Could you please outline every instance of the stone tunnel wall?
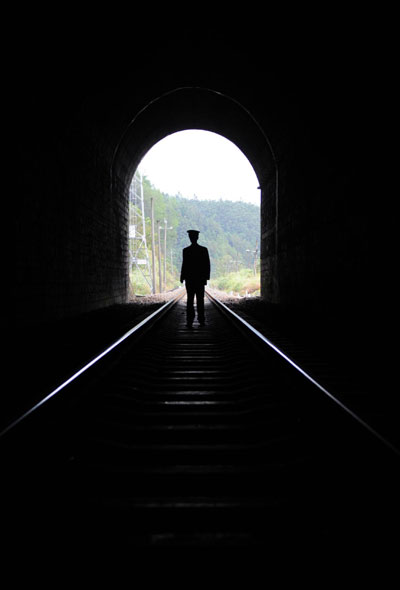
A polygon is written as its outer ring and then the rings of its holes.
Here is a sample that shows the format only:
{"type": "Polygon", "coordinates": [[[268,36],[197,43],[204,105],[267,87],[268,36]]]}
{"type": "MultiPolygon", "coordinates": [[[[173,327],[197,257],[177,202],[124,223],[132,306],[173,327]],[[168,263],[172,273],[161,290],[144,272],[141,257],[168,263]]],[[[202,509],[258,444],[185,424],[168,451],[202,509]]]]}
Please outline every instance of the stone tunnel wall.
{"type": "MultiPolygon", "coordinates": [[[[371,215],[366,198],[372,191],[360,186],[360,162],[365,175],[366,133],[363,127],[366,106],[360,109],[363,85],[356,86],[351,70],[347,76],[324,62],[324,69],[306,69],[292,52],[287,62],[276,62],[273,72],[260,35],[257,46],[259,53],[248,44],[250,55],[239,55],[225,42],[196,46],[192,43],[185,62],[180,46],[147,56],[141,69],[137,63],[135,75],[127,82],[127,66],[105,54],[98,57],[97,68],[75,70],[81,62],[80,55],[72,69],[67,58],[65,64],[58,63],[57,74],[49,78],[49,69],[35,70],[31,80],[24,78],[24,84],[35,89],[28,101],[21,91],[20,104],[14,105],[19,116],[16,130],[20,188],[16,216],[15,304],[19,321],[37,322],[66,317],[125,301],[127,294],[127,169],[113,176],[113,165],[124,134],[138,113],[163,93],[185,86],[212,88],[245,106],[268,137],[276,158],[279,181],[261,149],[252,147],[252,134],[242,134],[243,148],[256,169],[262,188],[262,294],[266,300],[277,305],[327,309],[368,300],[371,295],[365,284],[370,262],[368,232],[371,215]]],[[[148,145],[160,138],[160,118],[148,139],[148,145]]],[[[167,108],[163,113],[165,130],[175,127],[167,108]]],[[[129,142],[137,156],[144,155],[133,134],[129,142]]],[[[234,141],[236,131],[233,123],[224,127],[234,141]]],[[[215,116],[207,128],[218,132],[215,116]]],[[[188,113],[194,104],[189,101],[184,107],[188,113]]]]}
{"type": "Polygon", "coordinates": [[[16,314],[20,321],[36,323],[73,316],[88,311],[125,301],[127,292],[127,212],[125,196],[110,193],[110,174],[112,147],[105,141],[103,123],[97,120],[94,104],[81,109],[57,120],[56,129],[46,126],[46,119],[41,119],[39,126],[31,125],[29,135],[33,140],[23,176],[22,198],[16,216],[17,229],[20,233],[17,243],[17,258],[15,292],[16,314]]]}

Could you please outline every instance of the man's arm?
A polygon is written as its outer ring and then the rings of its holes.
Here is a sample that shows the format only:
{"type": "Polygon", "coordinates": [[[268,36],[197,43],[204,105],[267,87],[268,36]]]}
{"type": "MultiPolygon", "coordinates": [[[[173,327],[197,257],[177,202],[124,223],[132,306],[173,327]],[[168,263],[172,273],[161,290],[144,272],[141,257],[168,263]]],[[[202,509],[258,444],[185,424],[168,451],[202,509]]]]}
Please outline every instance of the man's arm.
{"type": "Polygon", "coordinates": [[[208,281],[210,278],[210,260],[208,250],[206,247],[205,251],[206,257],[205,255],[206,263],[206,269],[207,273],[206,277],[208,281]]]}
{"type": "Polygon", "coordinates": [[[182,284],[185,279],[185,250],[183,250],[182,253],[182,262],[180,278],[180,281],[182,284]]]}

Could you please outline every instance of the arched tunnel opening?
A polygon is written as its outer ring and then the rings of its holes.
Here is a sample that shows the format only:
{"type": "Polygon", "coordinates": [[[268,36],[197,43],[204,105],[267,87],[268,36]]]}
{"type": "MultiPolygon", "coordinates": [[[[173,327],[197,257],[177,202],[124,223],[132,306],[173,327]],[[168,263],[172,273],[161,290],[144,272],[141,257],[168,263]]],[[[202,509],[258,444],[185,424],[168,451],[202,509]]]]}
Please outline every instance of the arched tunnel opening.
{"type": "Polygon", "coordinates": [[[259,251],[261,224],[259,182],[249,161],[235,145],[220,135],[204,130],[188,130],[172,134],[161,140],[148,151],[135,172],[129,191],[129,266],[130,298],[174,290],[180,286],[180,270],[182,263],[182,251],[189,244],[187,230],[194,227],[199,228],[201,244],[207,244],[211,262],[211,278],[208,284],[217,290],[236,296],[260,296],[260,264],[259,251]]]}
{"type": "Polygon", "coordinates": [[[162,96],[148,104],[128,126],[115,154],[113,164],[113,187],[117,195],[125,195],[128,203],[130,187],[136,170],[147,152],[165,137],[186,129],[207,130],[230,140],[245,156],[250,163],[258,180],[261,192],[261,224],[263,228],[258,245],[261,252],[261,290],[264,296],[274,298],[273,287],[277,282],[274,273],[275,263],[273,259],[277,234],[277,224],[278,172],[272,147],[266,135],[254,118],[245,108],[236,101],[218,92],[209,89],[193,87],[177,89],[162,96]]]}

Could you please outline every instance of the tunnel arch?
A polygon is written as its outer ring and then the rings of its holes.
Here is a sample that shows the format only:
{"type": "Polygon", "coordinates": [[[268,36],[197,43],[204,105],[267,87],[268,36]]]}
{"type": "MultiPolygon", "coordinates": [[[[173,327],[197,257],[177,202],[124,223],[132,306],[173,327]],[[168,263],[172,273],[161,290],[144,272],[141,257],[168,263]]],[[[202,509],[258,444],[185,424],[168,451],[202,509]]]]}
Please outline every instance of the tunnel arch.
{"type": "Polygon", "coordinates": [[[276,260],[278,228],[278,168],[275,153],[267,135],[250,111],[235,99],[220,92],[208,88],[198,87],[182,87],[169,91],[155,98],[138,111],[124,131],[114,151],[111,168],[111,192],[114,197],[128,205],[129,187],[136,169],[147,152],[157,143],[169,135],[189,129],[196,129],[214,132],[228,139],[238,147],[251,164],[257,177],[261,192],[261,245],[260,249],[261,261],[261,293],[268,291],[270,297],[275,297],[277,289],[276,260]]]}
{"type": "Polygon", "coordinates": [[[254,169],[261,186],[271,177],[271,172],[275,178],[277,174],[276,158],[269,138],[253,116],[245,107],[233,98],[217,91],[199,87],[183,87],[165,93],[151,101],[136,114],[124,132],[114,151],[111,174],[114,188],[118,176],[122,173],[125,165],[125,173],[130,179],[144,155],[159,141],[170,134],[188,129],[200,129],[213,132],[225,137],[234,143],[247,157],[254,169]]]}

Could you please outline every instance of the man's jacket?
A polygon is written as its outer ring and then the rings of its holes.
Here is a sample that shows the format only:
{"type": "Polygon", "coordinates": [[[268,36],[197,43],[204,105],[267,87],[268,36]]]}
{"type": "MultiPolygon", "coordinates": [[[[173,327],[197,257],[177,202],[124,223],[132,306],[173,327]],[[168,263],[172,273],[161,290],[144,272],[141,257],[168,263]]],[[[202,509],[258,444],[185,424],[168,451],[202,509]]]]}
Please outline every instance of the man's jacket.
{"type": "Polygon", "coordinates": [[[210,278],[210,262],[208,250],[207,248],[197,244],[193,244],[183,249],[183,258],[180,278],[181,282],[186,281],[186,283],[195,282],[205,285],[210,278]]]}

